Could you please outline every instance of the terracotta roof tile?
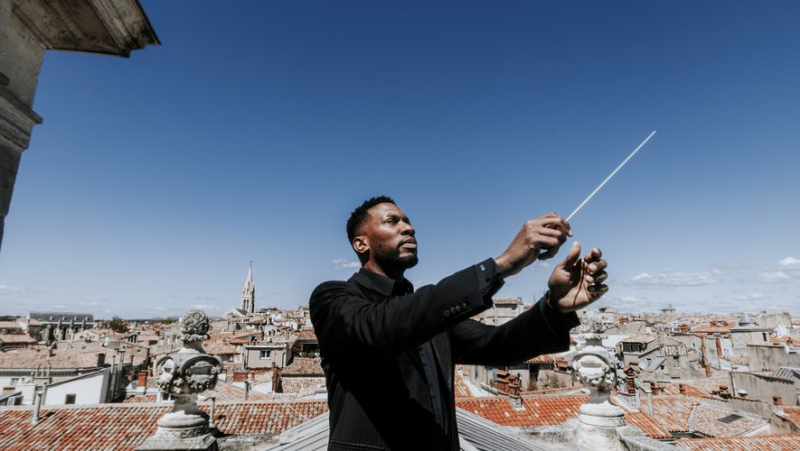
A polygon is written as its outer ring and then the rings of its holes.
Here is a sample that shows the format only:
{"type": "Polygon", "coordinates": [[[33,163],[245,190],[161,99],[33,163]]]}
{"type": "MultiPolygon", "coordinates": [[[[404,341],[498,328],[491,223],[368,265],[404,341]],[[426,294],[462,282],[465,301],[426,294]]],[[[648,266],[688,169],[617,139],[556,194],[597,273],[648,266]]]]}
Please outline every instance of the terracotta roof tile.
{"type": "Polygon", "coordinates": [[[320,376],[324,377],[324,372],[321,366],[321,358],[311,358],[295,357],[290,365],[285,368],[282,372],[282,376],[295,376],[299,375],[304,376],[320,376]]]}
{"type": "Polygon", "coordinates": [[[767,424],[768,420],[741,416],[737,419],[728,423],[720,420],[724,419],[733,413],[729,410],[721,409],[716,407],[704,405],[699,405],[694,408],[693,416],[695,431],[711,437],[731,437],[743,435],[767,424]]]}
{"type": "Polygon", "coordinates": [[[680,448],[701,451],[748,451],[755,450],[786,451],[794,451],[800,449],[800,435],[795,434],[793,435],[781,435],[742,437],[722,438],[696,439],[677,440],[674,445],[680,448]]]}
{"type": "Polygon", "coordinates": [[[326,389],[326,381],[324,377],[283,377],[281,383],[284,393],[294,393],[300,396],[313,394],[317,389],[326,389]]]}
{"type": "Polygon", "coordinates": [[[92,368],[97,367],[97,359],[96,354],[85,354],[75,349],[58,349],[53,351],[53,356],[49,356],[48,351],[35,350],[31,349],[23,349],[0,353],[0,368],[11,368],[15,369],[30,368],[49,365],[52,368],[57,368],[61,369],[68,368],[92,368]]]}
{"type": "Polygon", "coordinates": [[[508,397],[483,397],[456,399],[456,405],[460,408],[503,426],[536,426],[555,425],[563,423],[567,420],[578,416],[580,406],[588,400],[588,395],[584,394],[579,395],[557,396],[545,396],[523,397],[524,410],[518,411],[510,404],[508,397]]]}
{"type": "Polygon", "coordinates": [[[306,340],[317,341],[317,337],[313,329],[301,329],[295,334],[298,340],[306,340]]]}
{"type": "Polygon", "coordinates": [[[5,343],[21,343],[34,344],[38,342],[29,336],[24,334],[0,334],[0,342],[5,343]]]}
{"type": "Polygon", "coordinates": [[[639,428],[649,436],[655,439],[665,439],[672,438],[670,432],[663,428],[657,421],[640,411],[626,411],[625,416],[626,422],[639,428]]]}
{"type": "MultiPolygon", "coordinates": [[[[144,440],[155,432],[157,419],[170,411],[172,406],[161,404],[103,404],[91,406],[68,406],[43,408],[37,425],[31,426],[32,409],[28,407],[13,407],[0,410],[0,449],[63,450],[132,450],[142,444],[144,440]]],[[[299,401],[292,402],[217,404],[215,411],[215,422],[218,429],[224,434],[280,433],[328,411],[326,401],[299,401]]],[[[201,405],[199,409],[208,412],[210,405],[201,405]]]]}
{"type": "Polygon", "coordinates": [[[461,372],[456,371],[454,380],[455,384],[455,398],[464,398],[471,397],[472,395],[471,391],[467,385],[461,372]]]}
{"type": "Polygon", "coordinates": [[[680,385],[683,385],[686,396],[701,397],[707,394],[691,383],[668,383],[661,386],[663,396],[664,395],[680,395],[680,385]]]}
{"type": "Polygon", "coordinates": [[[800,406],[783,406],[782,411],[779,416],[788,421],[796,425],[800,426],[800,406]]]}
{"type": "Polygon", "coordinates": [[[536,364],[555,363],[555,359],[553,355],[551,354],[545,354],[538,356],[531,359],[530,359],[524,363],[528,364],[536,364]]]}
{"type": "Polygon", "coordinates": [[[656,335],[644,334],[635,334],[637,335],[632,335],[621,340],[619,342],[632,343],[649,343],[656,340],[658,338],[656,335]]]}
{"type": "Polygon", "coordinates": [[[158,399],[158,395],[153,393],[149,393],[142,395],[130,395],[125,398],[122,402],[124,404],[135,404],[152,403],[156,403],[158,399]]]}
{"type": "Polygon", "coordinates": [[[207,341],[203,343],[203,348],[208,354],[213,355],[233,355],[238,353],[234,347],[223,341],[219,341],[207,341]]]}

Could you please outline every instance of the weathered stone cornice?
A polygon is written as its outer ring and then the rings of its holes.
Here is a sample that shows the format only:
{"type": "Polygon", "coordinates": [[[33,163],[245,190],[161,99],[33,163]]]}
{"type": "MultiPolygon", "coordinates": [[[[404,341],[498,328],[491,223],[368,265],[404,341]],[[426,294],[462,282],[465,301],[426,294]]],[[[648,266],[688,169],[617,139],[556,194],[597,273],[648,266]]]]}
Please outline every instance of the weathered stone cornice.
{"type": "Polygon", "coordinates": [[[20,153],[28,147],[33,127],[37,124],[42,123],[42,118],[16,97],[7,87],[0,85],[0,145],[12,149],[17,152],[20,153]]]}
{"type": "Polygon", "coordinates": [[[148,45],[159,45],[160,41],[137,0],[17,0],[12,7],[12,12],[31,32],[45,49],[62,50],[109,54],[125,57],[129,57],[131,51],[143,48],[148,45]]]}

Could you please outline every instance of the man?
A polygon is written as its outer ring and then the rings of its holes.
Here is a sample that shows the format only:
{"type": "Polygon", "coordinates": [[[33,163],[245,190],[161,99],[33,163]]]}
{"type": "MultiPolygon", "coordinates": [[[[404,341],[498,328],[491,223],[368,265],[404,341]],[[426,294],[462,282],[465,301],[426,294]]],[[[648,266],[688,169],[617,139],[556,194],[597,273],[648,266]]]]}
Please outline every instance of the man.
{"type": "Polygon", "coordinates": [[[418,262],[415,231],[408,218],[391,198],[380,196],[366,201],[353,212],[347,224],[348,238],[362,265],[362,269],[346,282],[325,282],[316,288],[310,299],[311,319],[318,339],[327,382],[330,411],[329,450],[458,450],[459,446],[454,397],[454,365],[458,363],[505,366],[519,363],[540,354],[566,350],[569,346],[569,330],[579,324],[575,311],[595,301],[606,292],[606,263],[596,248],[580,259],[580,245],[574,243],[563,263],[558,264],[550,277],[548,294],[528,311],[501,326],[495,327],[482,324],[469,318],[491,307],[493,294],[503,285],[503,279],[517,273],[535,261],[552,257],[571,234],[569,223],[553,212],[527,222],[501,255],[455,273],[436,284],[422,287],[415,292],[403,273],[418,262]]]}

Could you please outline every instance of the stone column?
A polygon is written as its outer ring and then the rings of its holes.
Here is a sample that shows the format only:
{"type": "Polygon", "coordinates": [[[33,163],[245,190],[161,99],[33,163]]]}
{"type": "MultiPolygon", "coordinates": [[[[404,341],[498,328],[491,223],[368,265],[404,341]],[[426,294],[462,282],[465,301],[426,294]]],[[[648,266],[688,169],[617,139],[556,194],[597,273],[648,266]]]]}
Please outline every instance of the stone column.
{"type": "Polygon", "coordinates": [[[33,99],[37,84],[39,71],[43,58],[44,50],[32,33],[17,17],[13,2],[0,2],[0,125],[0,246],[2,242],[5,218],[8,214],[14,185],[23,151],[28,148],[33,127],[42,122],[42,118],[32,110],[33,99]]]}

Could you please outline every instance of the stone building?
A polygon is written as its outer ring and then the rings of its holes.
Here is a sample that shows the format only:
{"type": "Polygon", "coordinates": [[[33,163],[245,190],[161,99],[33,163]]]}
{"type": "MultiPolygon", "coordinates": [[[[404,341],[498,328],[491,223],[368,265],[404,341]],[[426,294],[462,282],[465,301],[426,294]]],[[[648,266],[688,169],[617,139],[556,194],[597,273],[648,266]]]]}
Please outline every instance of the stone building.
{"type": "Polygon", "coordinates": [[[49,342],[54,341],[71,340],[79,333],[95,327],[94,314],[78,312],[29,312],[26,317],[29,325],[28,330],[28,334],[36,340],[49,342]],[[30,326],[35,323],[37,326],[30,326]]]}
{"type": "Polygon", "coordinates": [[[28,148],[34,126],[42,123],[42,118],[33,110],[33,106],[40,68],[47,50],[64,50],[105,54],[128,57],[131,51],[160,43],[138,0],[118,0],[111,2],[100,0],[7,0],[0,3],[0,244],[2,240],[5,218],[8,214],[15,181],[23,152],[28,148]]]}
{"type": "Polygon", "coordinates": [[[499,326],[515,318],[524,311],[525,306],[519,298],[514,299],[498,299],[493,301],[492,307],[481,314],[481,322],[488,325],[499,326]]]}

